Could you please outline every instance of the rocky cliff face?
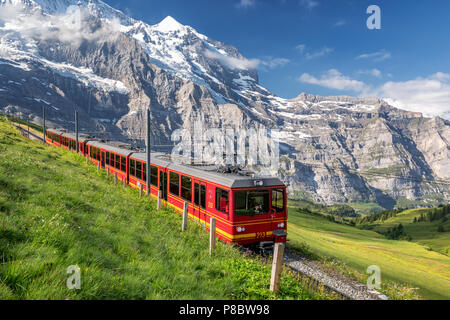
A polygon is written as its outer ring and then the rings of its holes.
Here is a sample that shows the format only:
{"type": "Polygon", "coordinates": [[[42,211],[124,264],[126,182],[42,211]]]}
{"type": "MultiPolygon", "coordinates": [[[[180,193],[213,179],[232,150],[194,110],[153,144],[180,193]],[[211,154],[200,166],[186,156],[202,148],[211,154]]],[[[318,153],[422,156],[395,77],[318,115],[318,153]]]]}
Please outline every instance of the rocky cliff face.
{"type": "Polygon", "coordinates": [[[47,115],[54,124],[72,130],[74,109],[80,112],[83,131],[97,133],[113,139],[141,141],[144,135],[144,116],[146,108],[151,107],[153,121],[152,134],[155,146],[171,146],[170,135],[177,128],[192,129],[192,118],[201,119],[205,127],[235,128],[263,126],[280,130],[281,156],[279,175],[285,180],[292,194],[300,192],[304,197],[327,203],[351,201],[375,201],[389,208],[399,197],[414,200],[449,200],[450,156],[450,122],[439,118],[425,118],[421,115],[396,109],[379,98],[323,97],[303,94],[292,100],[280,99],[258,84],[258,77],[254,62],[245,58],[235,48],[210,39],[168,17],[154,27],[130,18],[97,0],[84,1],[66,0],[50,1],[40,0],[0,0],[0,10],[16,10],[16,16],[0,15],[0,108],[26,114],[38,120],[43,106],[47,108],[47,115]],[[77,12],[71,4],[81,8],[80,13],[69,15],[80,24],[73,29],[60,21],[66,21],[68,12],[77,12]],[[51,29],[32,22],[52,21],[51,29]]]}

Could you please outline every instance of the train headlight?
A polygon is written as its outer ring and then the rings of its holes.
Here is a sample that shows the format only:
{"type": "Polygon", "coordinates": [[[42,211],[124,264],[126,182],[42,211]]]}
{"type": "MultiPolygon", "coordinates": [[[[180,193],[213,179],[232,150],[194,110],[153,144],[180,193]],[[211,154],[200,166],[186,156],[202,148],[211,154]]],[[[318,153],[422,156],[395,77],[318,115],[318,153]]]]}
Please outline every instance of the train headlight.
{"type": "Polygon", "coordinates": [[[279,223],[278,226],[280,228],[284,228],[285,224],[283,223],[279,223]]]}
{"type": "Polygon", "coordinates": [[[262,180],[255,180],[254,182],[254,186],[264,186],[264,181],[262,180]]]}
{"type": "Polygon", "coordinates": [[[245,230],[245,228],[243,227],[237,227],[237,232],[244,232],[245,230]]]}

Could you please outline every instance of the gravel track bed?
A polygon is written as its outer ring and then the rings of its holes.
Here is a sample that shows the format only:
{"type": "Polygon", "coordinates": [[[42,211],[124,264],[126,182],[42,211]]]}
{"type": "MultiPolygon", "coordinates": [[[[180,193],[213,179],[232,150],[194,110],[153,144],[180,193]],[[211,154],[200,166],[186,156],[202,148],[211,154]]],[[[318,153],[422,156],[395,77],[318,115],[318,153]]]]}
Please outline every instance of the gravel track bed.
{"type": "Polygon", "coordinates": [[[341,274],[335,272],[331,275],[323,270],[325,269],[319,264],[300,256],[291,250],[285,248],[284,263],[293,270],[318,282],[329,289],[334,291],[348,299],[357,300],[389,300],[386,296],[373,289],[368,288],[367,286],[356,281],[352,280],[341,274]]]}

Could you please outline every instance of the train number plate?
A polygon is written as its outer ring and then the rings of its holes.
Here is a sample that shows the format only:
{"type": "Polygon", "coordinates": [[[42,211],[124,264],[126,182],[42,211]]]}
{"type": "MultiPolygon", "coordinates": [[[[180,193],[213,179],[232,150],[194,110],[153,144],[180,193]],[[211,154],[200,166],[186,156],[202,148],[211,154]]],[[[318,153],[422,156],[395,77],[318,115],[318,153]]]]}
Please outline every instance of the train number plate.
{"type": "Polygon", "coordinates": [[[256,238],[265,238],[266,236],[266,232],[257,232],[256,234],[256,238]]]}

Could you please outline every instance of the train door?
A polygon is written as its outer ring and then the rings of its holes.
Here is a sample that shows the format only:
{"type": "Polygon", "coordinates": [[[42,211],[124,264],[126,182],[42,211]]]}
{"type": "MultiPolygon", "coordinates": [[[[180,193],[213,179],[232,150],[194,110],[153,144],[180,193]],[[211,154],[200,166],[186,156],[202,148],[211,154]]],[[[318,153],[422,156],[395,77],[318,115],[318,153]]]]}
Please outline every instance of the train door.
{"type": "Polygon", "coordinates": [[[271,189],[271,214],[272,226],[272,230],[282,229],[286,226],[280,224],[279,219],[285,217],[286,207],[285,191],[281,188],[271,189]]]}
{"type": "Polygon", "coordinates": [[[159,172],[159,190],[162,191],[162,199],[165,201],[167,201],[168,193],[168,187],[167,176],[167,172],[164,170],[160,169],[159,172]]]}
{"type": "Polygon", "coordinates": [[[199,222],[203,223],[205,219],[206,201],[206,184],[196,180],[193,181],[194,185],[193,192],[194,193],[193,210],[194,219],[198,220],[199,222]]]}

